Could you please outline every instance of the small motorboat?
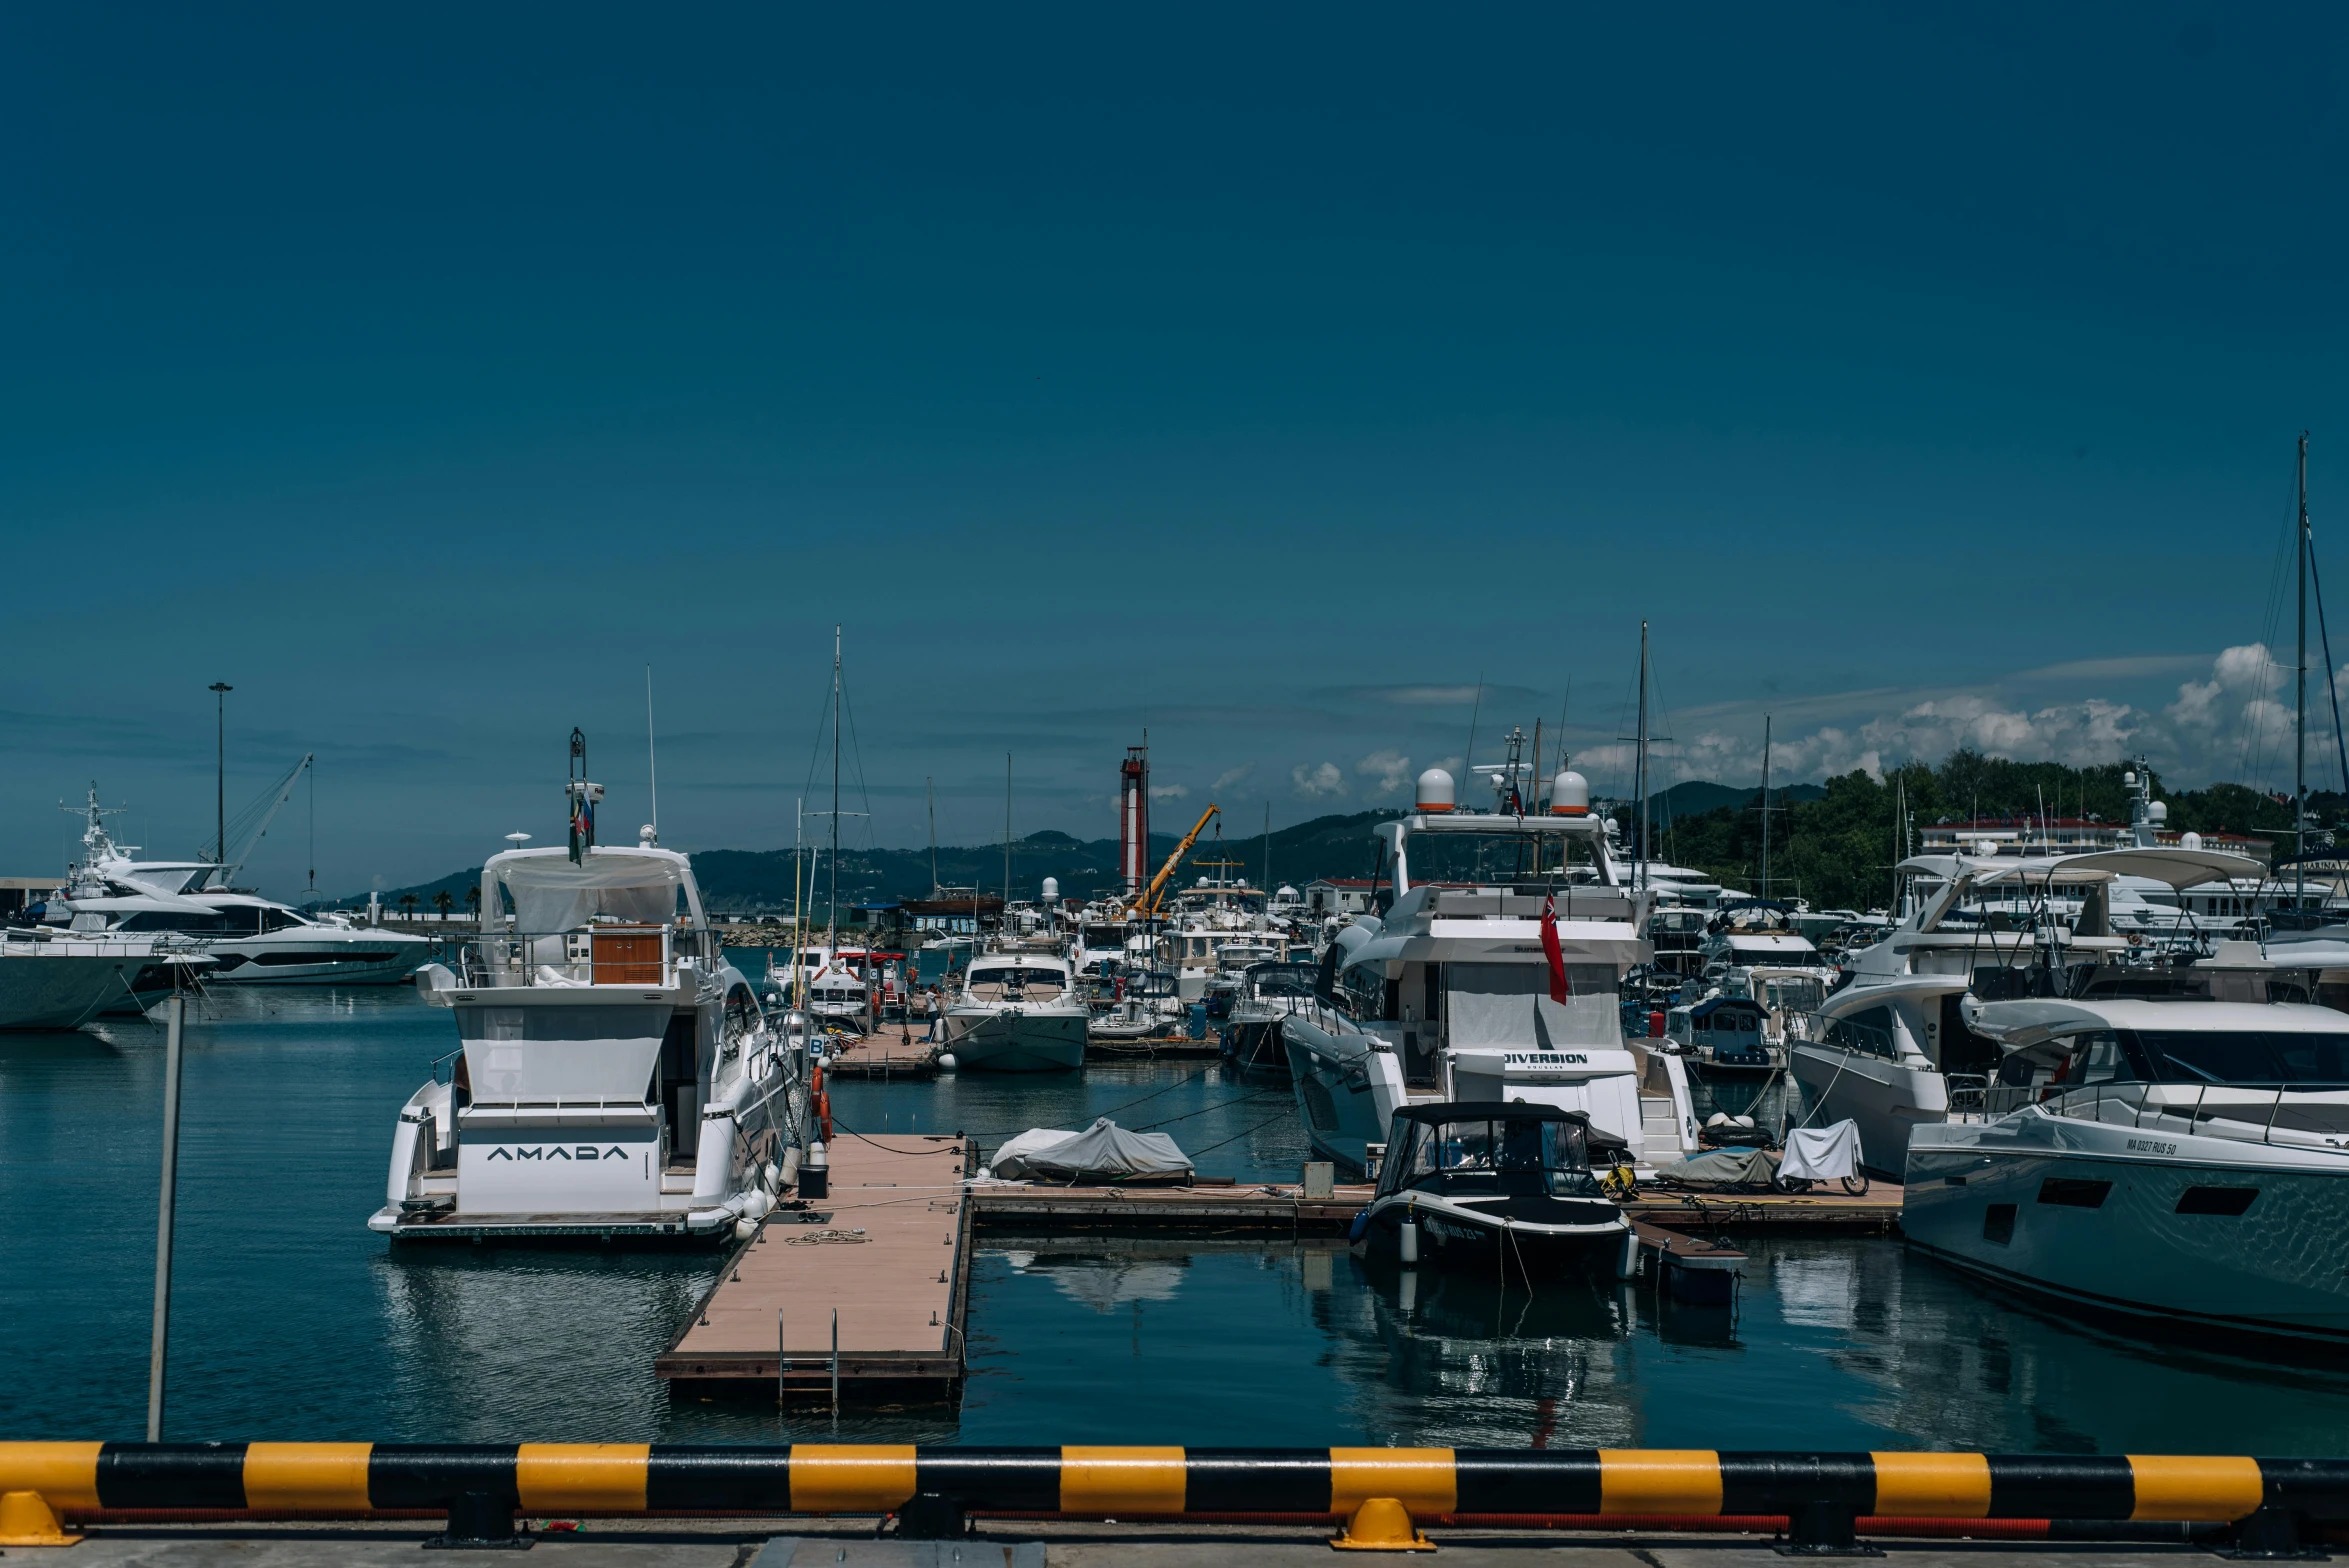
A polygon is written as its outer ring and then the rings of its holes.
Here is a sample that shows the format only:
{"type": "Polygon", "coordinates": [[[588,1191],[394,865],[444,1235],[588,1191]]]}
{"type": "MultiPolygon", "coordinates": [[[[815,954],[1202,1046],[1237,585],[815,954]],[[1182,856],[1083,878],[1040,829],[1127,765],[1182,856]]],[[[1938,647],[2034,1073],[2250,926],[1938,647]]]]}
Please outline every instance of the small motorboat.
{"type": "Polygon", "coordinates": [[[1597,1169],[1629,1157],[1626,1142],[1592,1126],[1586,1113],[1519,1101],[1457,1101],[1414,1104],[1395,1111],[1372,1203],[1356,1221],[1353,1239],[1371,1253],[1409,1265],[1433,1263],[1534,1276],[1620,1263],[1632,1236],[1628,1220],[1601,1187],[1597,1169]]]}

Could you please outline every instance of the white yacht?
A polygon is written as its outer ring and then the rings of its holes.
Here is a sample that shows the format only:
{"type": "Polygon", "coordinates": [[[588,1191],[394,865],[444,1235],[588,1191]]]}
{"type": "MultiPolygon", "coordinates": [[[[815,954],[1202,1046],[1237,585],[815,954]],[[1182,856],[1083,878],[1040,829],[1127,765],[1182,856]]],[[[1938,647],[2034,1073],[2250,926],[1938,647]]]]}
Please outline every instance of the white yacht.
{"type": "Polygon", "coordinates": [[[197,942],[212,959],[206,981],[242,984],[396,984],[406,981],[431,954],[431,942],[422,936],[359,925],[343,914],[314,919],[283,904],[224,885],[236,868],[209,861],[141,861],[131,858],[132,847],[112,844],[93,784],[87,808],[83,860],[71,869],[60,894],[48,900],[43,922],[80,934],[106,933],[124,938],[170,936],[197,942]]]}
{"type": "Polygon", "coordinates": [[[1708,923],[1700,948],[1704,961],[1703,977],[1725,996],[1755,1000],[1765,1008],[1763,1035],[1768,1047],[1781,1048],[1800,1033],[1840,976],[1798,926],[1795,906],[1768,900],[1743,899],[1723,904],[1708,923]]]}
{"type": "Polygon", "coordinates": [[[2047,999],[1987,1003],[1970,1009],[1969,1024],[2005,1052],[1985,1110],[1914,1130],[1907,1149],[1902,1229],[1913,1245],[1990,1278],[2092,1309],[2272,1336],[2349,1343],[2349,1275],[2342,1270],[2342,1236],[2349,1231],[2349,1018],[2308,1004],[2047,999]]]}
{"type": "Polygon", "coordinates": [[[1843,984],[1822,1002],[1807,1032],[1787,1044],[1788,1069],[1803,1091],[1812,1123],[1856,1122],[1866,1168],[1891,1176],[1902,1170],[1911,1129],[1944,1120],[1952,1107],[1952,1075],[1964,1097],[1978,1091],[1998,1059],[1994,1049],[1964,1025],[1959,1002],[1971,992],[1985,1000],[2019,992],[2033,983],[2052,992],[2077,963],[2112,964],[2132,950],[2129,939],[2112,933],[2107,916],[2110,883],[2124,875],[2185,887],[2229,878],[2257,865],[2242,857],[2205,851],[2151,847],[2032,858],[1912,857],[1897,868],[1910,878],[1906,916],[1881,940],[1849,955],[1843,984]],[[1977,906],[2012,889],[2037,890],[2032,914],[2021,923],[1983,917],[1977,906]],[[2066,888],[2077,893],[2068,923],[2052,905],[2066,888]]]}
{"type": "Polygon", "coordinates": [[[1082,1067],[1092,1012],[1077,993],[1070,961],[1054,953],[997,950],[974,957],[962,991],[943,1016],[947,1045],[960,1071],[1038,1072],[1075,1070],[1082,1067]]]}
{"type": "Polygon", "coordinates": [[[874,1012],[866,980],[849,963],[829,959],[807,982],[805,1009],[817,1030],[829,1029],[858,1035],[873,1032],[874,1012]]]}
{"type": "Polygon", "coordinates": [[[168,935],[75,934],[42,930],[10,929],[0,933],[0,1030],[74,1030],[109,1014],[140,1014],[176,989],[187,991],[210,970],[211,961],[194,945],[168,935]]]}
{"type": "Polygon", "coordinates": [[[481,874],[485,932],[449,965],[428,964],[416,977],[427,1002],[453,1011],[459,1047],[449,1081],[426,1081],[398,1112],[385,1201],[368,1226],[399,1241],[556,1238],[718,1243],[767,1211],[804,1145],[803,1046],[769,1032],[749,981],[730,964],[708,920],[687,857],[650,844],[634,847],[518,850],[491,856],[481,874]]]}
{"type": "Polygon", "coordinates": [[[1623,1142],[1635,1164],[1650,1166],[1696,1152],[1698,1129],[1681,1058],[1623,1035],[1619,996],[1621,978],[1653,955],[1643,935],[1649,896],[1619,884],[1581,775],[1560,775],[1547,812],[1458,812],[1450,774],[1433,768],[1420,778],[1415,812],[1373,830],[1385,844],[1395,898],[1387,915],[1356,918],[1324,953],[1316,996],[1281,1021],[1300,1113],[1316,1151],[1353,1171],[1365,1170],[1369,1145],[1385,1141],[1394,1115],[1409,1106],[1447,1101],[1515,1102],[1582,1112],[1598,1133],[1623,1142]],[[1532,865],[1533,872],[1464,886],[1414,878],[1415,845],[1428,863],[1532,865]],[[1542,918],[1552,901],[1568,999],[1554,1000],[1542,918]]]}

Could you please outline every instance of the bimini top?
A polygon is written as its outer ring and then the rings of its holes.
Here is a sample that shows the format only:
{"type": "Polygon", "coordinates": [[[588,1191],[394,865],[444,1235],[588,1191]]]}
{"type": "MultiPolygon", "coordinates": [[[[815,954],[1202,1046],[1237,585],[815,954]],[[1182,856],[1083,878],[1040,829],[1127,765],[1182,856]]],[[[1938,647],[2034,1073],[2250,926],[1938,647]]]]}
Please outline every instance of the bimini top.
{"type": "Polygon", "coordinates": [[[2182,888],[2235,879],[2263,879],[2268,869],[2253,858],[2222,852],[2157,846],[2122,848],[2063,856],[2006,858],[1947,855],[1914,856],[1903,861],[1895,868],[1947,878],[1965,876],[1978,885],[2011,880],[2035,887],[2049,883],[2092,883],[2130,875],[2182,888]]]}
{"type": "Polygon", "coordinates": [[[664,924],[675,918],[679,889],[685,893],[691,925],[698,930],[707,924],[687,856],[674,851],[645,847],[587,849],[580,864],[571,863],[567,849],[551,847],[503,852],[488,859],[482,872],[482,908],[487,919],[501,908],[496,895],[501,886],[513,899],[518,933],[537,935],[565,932],[585,926],[598,914],[633,923],[664,924]]]}

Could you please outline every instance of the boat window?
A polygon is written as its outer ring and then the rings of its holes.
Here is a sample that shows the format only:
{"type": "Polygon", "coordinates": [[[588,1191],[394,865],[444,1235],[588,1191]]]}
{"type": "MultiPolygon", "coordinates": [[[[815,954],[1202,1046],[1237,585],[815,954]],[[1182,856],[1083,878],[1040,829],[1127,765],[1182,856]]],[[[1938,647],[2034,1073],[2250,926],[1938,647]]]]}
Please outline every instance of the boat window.
{"type": "Polygon", "coordinates": [[[2124,1038],[2138,1046],[2163,1080],[2215,1083],[2332,1085],[2349,1084],[2349,1032],[2122,1030],[2124,1038]]]}
{"type": "Polygon", "coordinates": [[[2099,1031],[2081,1037],[2084,1050],[2071,1080],[2083,1084],[2093,1084],[2135,1081],[2136,1075],[2114,1031],[2099,1031]]]}
{"type": "Polygon", "coordinates": [[[120,924],[119,929],[128,932],[150,932],[173,931],[195,934],[220,934],[228,931],[228,924],[221,915],[173,911],[148,911],[130,914],[120,924]]]}
{"type": "Polygon", "coordinates": [[[1311,965],[1258,965],[1249,971],[1250,984],[1258,997],[1309,997],[1313,991],[1314,971],[1311,965]]]}
{"type": "Polygon", "coordinates": [[[2187,1188],[2181,1195],[2173,1211],[2178,1214],[2238,1217],[2245,1214],[2259,1194],[2259,1188],[2252,1187],[2196,1186],[2187,1188]]]}
{"type": "Polygon", "coordinates": [[[2093,1209],[2101,1208],[2113,1185],[2106,1181],[2059,1177],[2047,1177],[2042,1180],[2037,1198],[2039,1204],[2093,1209]]]}
{"type": "Polygon", "coordinates": [[[1830,1021],[1827,1034],[1828,1042],[1858,1052],[1895,1060],[1898,1056],[1893,1016],[1890,1007],[1880,1005],[1830,1021]]]}
{"type": "Polygon", "coordinates": [[[1342,971],[1338,978],[1338,988],[1341,1002],[1350,1016],[1360,1020],[1376,1020],[1382,1018],[1387,993],[1383,960],[1353,965],[1342,971]]]}

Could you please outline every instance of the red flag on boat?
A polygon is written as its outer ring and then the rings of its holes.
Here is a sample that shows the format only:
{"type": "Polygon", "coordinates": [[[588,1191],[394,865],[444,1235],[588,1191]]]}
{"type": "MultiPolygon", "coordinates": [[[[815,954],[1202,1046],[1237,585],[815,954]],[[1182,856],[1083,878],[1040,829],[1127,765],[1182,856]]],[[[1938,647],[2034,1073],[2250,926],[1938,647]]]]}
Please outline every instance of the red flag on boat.
{"type": "Polygon", "coordinates": [[[1541,920],[1541,940],[1549,971],[1549,994],[1552,1001],[1564,1005],[1572,995],[1564,964],[1561,944],[1557,932],[1554,894],[1546,898],[1541,920]]]}

